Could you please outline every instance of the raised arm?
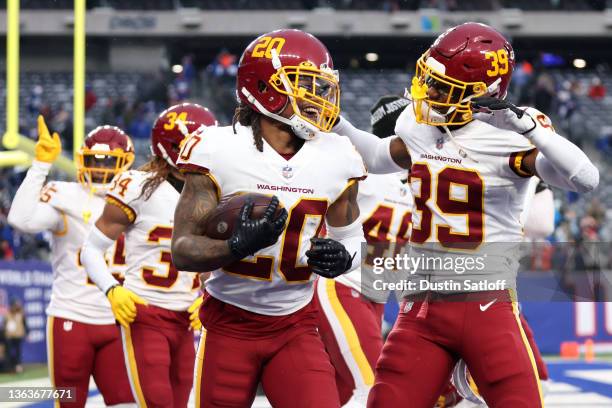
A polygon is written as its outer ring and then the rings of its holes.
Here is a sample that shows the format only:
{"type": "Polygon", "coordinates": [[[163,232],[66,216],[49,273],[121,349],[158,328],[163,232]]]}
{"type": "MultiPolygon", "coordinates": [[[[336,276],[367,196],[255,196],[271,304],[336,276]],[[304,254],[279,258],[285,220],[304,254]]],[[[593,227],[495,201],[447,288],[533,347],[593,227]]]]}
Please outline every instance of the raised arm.
{"type": "MultiPolygon", "coordinates": [[[[41,201],[41,191],[53,162],[61,152],[61,143],[57,132],[51,136],[42,116],[38,117],[38,130],[39,138],[35,147],[35,159],[15,195],[8,216],[8,221],[10,225],[24,232],[31,233],[36,233],[44,231],[61,232],[64,227],[64,218],[61,213],[46,202],[41,201]]],[[[43,200],[49,201],[55,192],[54,187],[50,186],[43,193],[43,200]]]]}
{"type": "Polygon", "coordinates": [[[380,138],[375,135],[356,128],[350,122],[341,116],[340,119],[334,127],[332,131],[340,135],[347,136],[361,155],[370,173],[377,174],[395,173],[411,167],[411,159],[408,151],[404,143],[399,137],[395,136],[384,138],[380,138]]]}
{"type": "MultiPolygon", "coordinates": [[[[41,201],[41,191],[51,164],[34,161],[22,183],[17,191],[13,200],[11,206],[8,216],[8,223],[21,231],[28,233],[38,233],[44,231],[59,232],[64,229],[64,217],[62,213],[49,204],[41,201]]],[[[43,199],[49,199],[55,192],[54,187],[48,186],[43,193],[43,199]]]]}
{"type": "Polygon", "coordinates": [[[328,238],[313,238],[311,247],[306,253],[309,265],[314,273],[329,278],[334,278],[342,274],[356,269],[361,264],[361,245],[365,240],[361,223],[359,219],[359,208],[357,202],[358,184],[355,180],[328,209],[326,216],[328,238]]]}
{"type": "Polygon", "coordinates": [[[532,108],[522,109],[506,101],[488,97],[482,97],[473,99],[472,105],[475,110],[488,113],[490,116],[489,120],[481,113],[479,117],[497,127],[517,132],[525,136],[536,147],[523,158],[521,167],[529,174],[536,175],[545,182],[553,186],[572,191],[583,193],[589,192],[596,188],[599,182],[599,171],[581,149],[568,140],[556,133],[549,120],[544,114],[532,108]]]}

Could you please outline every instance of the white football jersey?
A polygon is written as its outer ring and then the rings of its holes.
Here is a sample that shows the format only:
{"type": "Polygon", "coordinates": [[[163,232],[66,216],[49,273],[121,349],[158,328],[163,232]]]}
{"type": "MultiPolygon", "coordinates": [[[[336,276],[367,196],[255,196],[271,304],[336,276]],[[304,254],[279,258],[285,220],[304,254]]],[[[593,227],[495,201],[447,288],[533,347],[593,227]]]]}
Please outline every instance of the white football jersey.
{"type": "Polygon", "coordinates": [[[432,243],[428,248],[436,247],[444,253],[465,251],[472,253],[484,243],[499,243],[494,246],[488,245],[486,251],[501,251],[496,254],[489,254],[486,263],[487,272],[515,273],[518,265],[511,252],[501,243],[520,243],[524,238],[520,219],[531,174],[521,168],[522,158],[535,147],[523,136],[515,132],[499,129],[487,123],[476,120],[451,131],[451,137],[442,128],[416,123],[412,106],[410,104],[398,118],[395,130],[407,146],[412,159],[410,182],[415,204],[412,215],[411,246],[432,243]]]}
{"type": "Polygon", "coordinates": [[[125,275],[124,286],[152,304],[169,310],[186,311],[199,294],[199,279],[197,273],[177,271],[172,262],[170,246],[174,221],[174,211],[180,194],[168,181],[163,181],[147,199],[141,195],[144,182],[153,174],[136,170],[131,170],[116,176],[107,195],[107,201],[122,208],[132,222],[125,233],[125,244],[127,255],[127,268],[125,275]]]}
{"type": "Polygon", "coordinates": [[[305,253],[310,246],[309,240],[317,235],[322,227],[327,209],[343,192],[353,179],[363,178],[366,174],[362,159],[347,138],[333,134],[320,133],[314,140],[305,142],[303,147],[287,161],[264,141],[263,153],[255,148],[251,128],[236,125],[236,135],[230,127],[207,128],[203,134],[195,134],[184,145],[177,164],[183,171],[194,171],[208,174],[215,181],[221,197],[237,193],[246,192],[276,195],[289,214],[286,230],[275,244],[259,251],[253,256],[233,263],[213,272],[206,284],[206,289],[212,296],[228,303],[256,313],[268,315],[286,315],[298,310],[312,300],[314,276],[307,265],[305,253]]]}
{"type": "MultiPolygon", "coordinates": [[[[54,276],[51,300],[46,312],[49,315],[91,324],[113,324],[115,321],[107,298],[89,278],[79,260],[81,247],[91,227],[102,212],[104,205],[104,198],[91,193],[80,184],[75,182],[49,182],[41,191],[41,201],[48,204],[61,213],[64,220],[64,227],[62,231],[53,234],[51,245],[51,260],[54,276]]],[[[110,270],[117,279],[121,280],[125,271],[125,251],[123,237],[109,249],[106,255],[110,270]]]]}
{"type": "MultiPolygon", "coordinates": [[[[359,183],[358,203],[360,211],[360,219],[362,223],[366,240],[370,245],[361,268],[335,278],[337,281],[363,294],[375,302],[385,303],[388,297],[389,291],[385,290],[372,290],[372,279],[368,279],[366,290],[362,286],[362,274],[366,273],[372,276],[372,257],[388,257],[392,256],[408,243],[410,235],[410,228],[413,200],[409,185],[403,181],[407,179],[408,171],[399,173],[379,175],[369,174],[367,179],[359,183]]],[[[377,277],[371,276],[373,280],[377,277]]]]}

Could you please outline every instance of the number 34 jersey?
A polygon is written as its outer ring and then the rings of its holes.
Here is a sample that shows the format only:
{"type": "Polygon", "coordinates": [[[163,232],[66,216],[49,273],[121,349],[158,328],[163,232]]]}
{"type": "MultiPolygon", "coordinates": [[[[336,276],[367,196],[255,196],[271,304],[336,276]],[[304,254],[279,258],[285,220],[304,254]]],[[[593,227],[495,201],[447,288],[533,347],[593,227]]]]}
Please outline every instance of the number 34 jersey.
{"type": "Polygon", "coordinates": [[[164,181],[147,197],[142,194],[143,185],[153,174],[136,170],[130,170],[115,177],[106,198],[107,202],[121,208],[132,223],[125,233],[125,242],[128,266],[125,275],[124,286],[148,301],[149,303],[169,310],[186,311],[198,295],[199,281],[197,273],[177,271],[172,262],[170,243],[174,220],[174,210],[181,194],[168,182],[164,181]]]}
{"type": "Polygon", "coordinates": [[[317,236],[323,224],[327,209],[343,192],[353,180],[365,177],[366,173],[362,159],[346,137],[320,132],[315,139],[305,142],[301,149],[287,161],[263,140],[263,153],[256,149],[251,128],[237,125],[235,134],[231,127],[206,128],[203,133],[193,135],[183,147],[177,164],[182,171],[205,173],[216,183],[220,197],[243,192],[248,192],[276,195],[289,214],[286,229],[275,244],[259,251],[255,255],[233,263],[213,272],[206,284],[207,291],[214,297],[233,305],[255,313],[270,315],[287,315],[305,306],[312,298],[314,276],[307,264],[305,253],[310,246],[310,239],[317,236]]]}

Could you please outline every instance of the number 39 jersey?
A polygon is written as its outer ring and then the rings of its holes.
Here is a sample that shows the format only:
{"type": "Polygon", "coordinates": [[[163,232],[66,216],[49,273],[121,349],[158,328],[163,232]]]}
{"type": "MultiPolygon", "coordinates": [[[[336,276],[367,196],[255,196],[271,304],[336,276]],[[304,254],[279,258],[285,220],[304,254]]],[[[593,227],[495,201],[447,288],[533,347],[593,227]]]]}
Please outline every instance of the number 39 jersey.
{"type": "MultiPolygon", "coordinates": [[[[50,315],[89,324],[113,324],[115,321],[108,301],[104,295],[88,277],[79,259],[80,248],[90,228],[102,212],[104,201],[102,197],[89,193],[81,184],[74,182],[49,182],[41,191],[41,201],[51,206],[60,213],[63,220],[63,228],[54,234],[51,243],[51,260],[54,276],[51,300],[46,312],[50,315]]],[[[125,268],[125,256],[123,235],[105,255],[111,271],[116,278],[121,279],[125,268]]]]}
{"type": "MultiPolygon", "coordinates": [[[[503,243],[517,243],[523,240],[520,218],[530,176],[521,166],[523,157],[534,148],[526,138],[515,132],[499,129],[485,122],[475,120],[459,128],[450,130],[451,137],[442,128],[416,123],[412,107],[410,104],[399,117],[396,126],[396,133],[405,142],[412,159],[410,182],[415,202],[412,218],[411,246],[435,242],[427,247],[453,251],[459,249],[470,252],[480,248],[482,243],[498,243],[495,249],[502,251],[503,243]]],[[[493,266],[515,272],[518,265],[502,266],[512,261],[501,257],[492,259],[490,255],[486,267],[493,266]],[[493,259],[498,259],[501,263],[495,263],[493,259]]],[[[493,245],[486,245],[493,250],[493,245]]]]}
{"type": "Polygon", "coordinates": [[[305,142],[301,149],[288,160],[280,155],[263,140],[263,153],[256,149],[251,128],[237,125],[235,134],[231,127],[206,128],[202,134],[195,134],[184,144],[177,164],[182,171],[205,173],[215,182],[220,197],[242,192],[249,192],[276,195],[289,214],[286,229],[275,244],[259,251],[255,255],[233,263],[213,272],[206,284],[207,291],[214,297],[252,312],[268,315],[287,315],[305,306],[312,298],[314,276],[307,264],[305,253],[310,246],[310,238],[317,236],[323,224],[327,209],[343,192],[353,180],[365,177],[366,172],[361,158],[347,138],[333,134],[321,133],[313,140],[305,142]]]}
{"type": "Polygon", "coordinates": [[[124,286],[148,301],[149,303],[169,310],[186,311],[198,295],[199,281],[197,273],[177,271],[172,262],[170,247],[174,216],[174,210],[180,194],[169,182],[163,181],[148,198],[142,194],[143,185],[153,174],[136,170],[130,170],[115,177],[106,198],[108,202],[121,208],[132,223],[125,233],[125,242],[128,266],[125,275],[124,286]]]}

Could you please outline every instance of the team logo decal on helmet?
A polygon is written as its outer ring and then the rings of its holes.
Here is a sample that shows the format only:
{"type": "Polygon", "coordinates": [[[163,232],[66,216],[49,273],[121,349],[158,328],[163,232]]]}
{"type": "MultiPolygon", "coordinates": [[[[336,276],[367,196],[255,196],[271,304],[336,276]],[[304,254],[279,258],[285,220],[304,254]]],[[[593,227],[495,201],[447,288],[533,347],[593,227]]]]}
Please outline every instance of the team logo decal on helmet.
{"type": "Polygon", "coordinates": [[[239,62],[237,78],[237,96],[245,103],[262,114],[291,126],[295,134],[305,139],[312,139],[318,131],[330,132],[340,112],[339,76],[337,71],[333,69],[332,59],[326,47],[314,36],[299,30],[283,29],[264,34],[253,41],[244,51],[239,62]],[[289,119],[280,115],[289,103],[294,113],[289,119]]]}
{"type": "Polygon", "coordinates": [[[85,139],[84,144],[78,152],[76,156],[77,172],[77,178],[80,183],[89,187],[93,184],[106,184],[110,182],[116,174],[126,170],[131,166],[134,160],[134,148],[131,140],[127,134],[118,127],[105,125],[99,126],[90,132],[85,139]]]}
{"type": "Polygon", "coordinates": [[[202,127],[213,126],[217,126],[218,123],[213,113],[207,108],[197,104],[191,103],[183,103],[172,106],[161,113],[156,120],[152,129],[152,144],[151,149],[153,154],[163,159],[175,168],[181,146],[188,137],[202,127]]]}
{"type": "Polygon", "coordinates": [[[409,96],[412,100],[417,122],[433,125],[465,124],[473,119],[469,101],[475,97],[486,95],[505,98],[515,63],[514,52],[509,42],[498,32],[489,26],[478,23],[466,23],[448,30],[437,38],[430,48],[417,61],[415,75],[412,80],[409,96]]]}

